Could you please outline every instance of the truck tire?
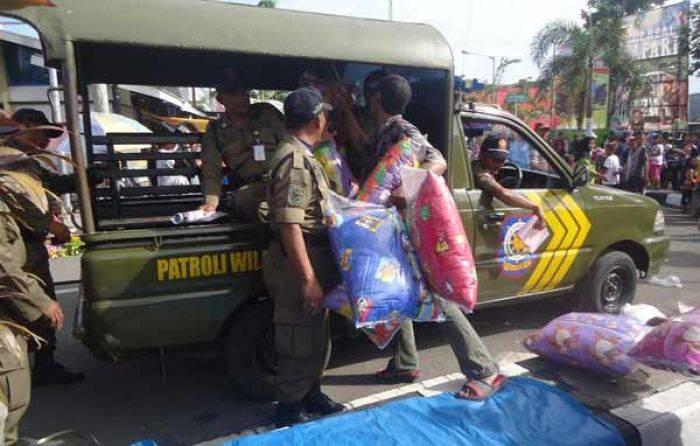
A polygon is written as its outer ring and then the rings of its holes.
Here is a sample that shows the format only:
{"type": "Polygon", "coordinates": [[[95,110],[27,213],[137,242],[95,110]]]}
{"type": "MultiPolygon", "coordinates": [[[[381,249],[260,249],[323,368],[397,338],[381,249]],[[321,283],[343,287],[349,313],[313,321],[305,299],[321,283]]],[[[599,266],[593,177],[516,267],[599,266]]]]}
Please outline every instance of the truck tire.
{"type": "Polygon", "coordinates": [[[265,402],[275,400],[275,383],[277,371],[277,358],[274,339],[274,325],[272,319],[272,304],[269,300],[251,303],[237,314],[225,338],[225,361],[227,374],[233,385],[239,392],[254,401],[265,402]]]}
{"type": "Polygon", "coordinates": [[[632,301],[636,292],[638,272],[633,259],[626,253],[619,251],[612,251],[603,254],[595,261],[587,275],[579,285],[578,292],[581,297],[581,310],[613,314],[618,314],[623,305],[632,301]]]}

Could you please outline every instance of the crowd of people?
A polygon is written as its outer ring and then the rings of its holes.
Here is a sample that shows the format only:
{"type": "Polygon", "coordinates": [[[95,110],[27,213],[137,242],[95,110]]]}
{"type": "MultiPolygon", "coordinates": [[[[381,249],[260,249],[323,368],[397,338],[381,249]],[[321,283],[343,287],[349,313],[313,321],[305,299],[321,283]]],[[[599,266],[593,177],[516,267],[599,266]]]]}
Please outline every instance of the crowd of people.
{"type": "Polygon", "coordinates": [[[693,193],[700,194],[700,150],[697,144],[697,137],[692,134],[686,134],[681,138],[673,138],[670,132],[613,132],[606,138],[601,147],[595,136],[566,141],[561,132],[551,132],[546,125],[538,124],[535,130],[546,138],[549,143],[569,164],[573,168],[577,165],[583,165],[589,170],[591,183],[602,184],[642,194],[646,190],[670,190],[680,192],[682,196],[681,205],[684,210],[689,210],[693,199],[693,193]]]}

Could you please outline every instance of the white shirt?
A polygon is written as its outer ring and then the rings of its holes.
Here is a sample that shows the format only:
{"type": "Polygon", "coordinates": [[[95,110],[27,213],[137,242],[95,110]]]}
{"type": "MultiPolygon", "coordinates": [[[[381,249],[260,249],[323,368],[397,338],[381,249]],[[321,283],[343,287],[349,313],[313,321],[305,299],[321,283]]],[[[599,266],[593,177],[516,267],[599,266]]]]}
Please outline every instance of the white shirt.
{"type": "Polygon", "coordinates": [[[663,144],[657,144],[652,147],[649,153],[649,160],[650,164],[655,165],[663,165],[664,155],[665,148],[663,144]]]}
{"type": "MultiPolygon", "coordinates": [[[[173,175],[171,176],[158,176],[157,179],[158,186],[187,186],[191,184],[187,177],[180,175],[173,175]]],[[[156,160],[156,168],[161,169],[175,169],[175,159],[162,159],[160,160],[156,160]]],[[[169,150],[166,148],[160,148],[158,152],[167,153],[173,153],[178,151],[178,145],[169,150]]]]}
{"type": "Polygon", "coordinates": [[[620,182],[620,175],[621,167],[618,155],[613,154],[608,156],[604,163],[604,167],[606,170],[604,177],[603,184],[608,185],[618,185],[620,182]]]}

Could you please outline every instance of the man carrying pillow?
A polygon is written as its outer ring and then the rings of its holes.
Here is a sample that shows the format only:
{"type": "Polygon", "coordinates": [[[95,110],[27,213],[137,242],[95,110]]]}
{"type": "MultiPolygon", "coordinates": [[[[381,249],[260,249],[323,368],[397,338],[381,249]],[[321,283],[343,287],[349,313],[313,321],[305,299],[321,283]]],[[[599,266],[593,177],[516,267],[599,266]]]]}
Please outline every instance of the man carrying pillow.
{"type": "MultiPolygon", "coordinates": [[[[401,139],[406,137],[410,139],[416,151],[416,157],[422,168],[429,170],[440,176],[447,170],[447,163],[442,155],[413,124],[405,120],[402,116],[412,96],[411,87],[407,80],[398,75],[390,75],[383,78],[369,95],[369,106],[377,128],[370,147],[375,149],[375,162],[379,161],[387,150],[401,139]]],[[[454,353],[459,362],[461,371],[467,376],[468,380],[457,396],[468,399],[484,399],[500,388],[505,380],[505,376],[498,374],[497,365],[466,317],[454,303],[439,299],[439,303],[448,320],[442,324],[454,353]]],[[[386,368],[376,373],[375,377],[379,380],[387,382],[413,382],[421,376],[412,322],[408,320],[403,324],[397,336],[394,355],[386,368]]],[[[406,206],[400,185],[392,194],[392,203],[399,207],[406,206]]]]}

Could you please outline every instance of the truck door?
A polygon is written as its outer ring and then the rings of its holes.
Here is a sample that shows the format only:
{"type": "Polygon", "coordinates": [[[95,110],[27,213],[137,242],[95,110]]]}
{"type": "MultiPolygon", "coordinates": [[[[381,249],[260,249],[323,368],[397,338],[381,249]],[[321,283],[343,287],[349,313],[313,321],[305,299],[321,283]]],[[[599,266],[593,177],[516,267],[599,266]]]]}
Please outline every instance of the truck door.
{"type": "Polygon", "coordinates": [[[467,190],[454,193],[465,224],[470,233],[479,281],[479,301],[483,303],[489,301],[493,302],[518,296],[541,294],[572,287],[580,277],[572,273],[575,263],[587,261],[590,251],[584,246],[590,227],[584,202],[579,191],[569,189],[569,175],[561,160],[539,138],[517,121],[475,113],[465,113],[461,116],[468,183],[467,190]],[[488,135],[496,135],[507,140],[510,152],[509,161],[496,178],[501,185],[518,191],[543,207],[550,235],[535,252],[529,252],[515,232],[531,218],[531,211],[509,206],[474,187],[471,168],[477,157],[480,144],[488,135]]]}

